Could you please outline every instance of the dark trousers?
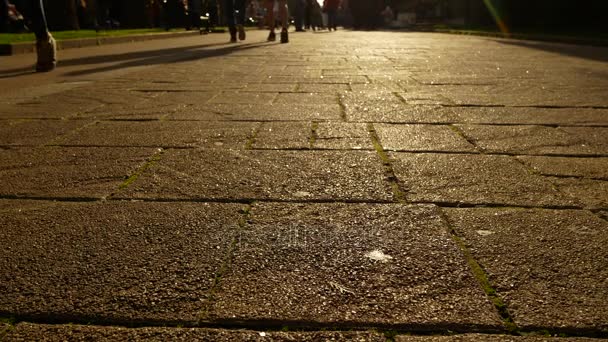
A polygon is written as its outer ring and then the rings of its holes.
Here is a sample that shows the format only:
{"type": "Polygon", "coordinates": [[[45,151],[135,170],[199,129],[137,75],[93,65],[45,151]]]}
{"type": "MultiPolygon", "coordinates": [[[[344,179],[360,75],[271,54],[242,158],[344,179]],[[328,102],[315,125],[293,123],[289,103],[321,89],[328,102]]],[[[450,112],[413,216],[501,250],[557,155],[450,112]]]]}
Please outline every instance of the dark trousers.
{"type": "MultiPolygon", "coordinates": [[[[31,28],[35,34],[37,40],[44,40],[48,38],[47,33],[48,30],[42,0],[26,0],[28,1],[16,2],[17,10],[23,14],[28,19],[31,24],[31,28]],[[25,2],[25,6],[20,6],[22,2],[25,2]]],[[[4,26],[8,21],[8,0],[0,0],[0,26],[4,26]]]]}
{"type": "Polygon", "coordinates": [[[224,5],[225,17],[227,21],[228,28],[234,29],[236,25],[243,25],[245,21],[245,0],[225,0],[224,5]]]}
{"type": "Polygon", "coordinates": [[[328,22],[328,29],[336,29],[337,27],[337,10],[335,9],[329,9],[327,10],[328,22]]]}

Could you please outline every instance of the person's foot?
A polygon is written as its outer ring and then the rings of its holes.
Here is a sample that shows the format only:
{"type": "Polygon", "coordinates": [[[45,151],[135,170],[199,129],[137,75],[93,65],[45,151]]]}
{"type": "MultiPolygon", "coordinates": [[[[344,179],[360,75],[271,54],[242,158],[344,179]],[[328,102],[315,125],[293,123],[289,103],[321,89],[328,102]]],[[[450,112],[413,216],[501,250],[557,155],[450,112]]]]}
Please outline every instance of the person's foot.
{"type": "Polygon", "coordinates": [[[270,31],[269,36],[268,35],[267,41],[271,42],[272,41],[276,41],[276,35],[274,31],[270,31]]]}
{"type": "Polygon", "coordinates": [[[283,28],[280,35],[280,42],[283,43],[288,43],[289,41],[288,36],[288,32],[286,28],[283,28]]]}
{"type": "Polygon", "coordinates": [[[246,38],[246,33],[244,28],[243,25],[239,25],[237,26],[238,34],[238,39],[241,40],[245,40],[246,38]]]}
{"type": "Polygon", "coordinates": [[[230,43],[236,43],[237,41],[237,35],[236,31],[237,31],[236,27],[231,27],[229,28],[230,36],[230,43]]]}
{"type": "Polygon", "coordinates": [[[54,39],[49,32],[46,40],[40,40],[36,42],[37,61],[36,68],[36,72],[45,72],[53,70],[56,66],[57,61],[56,56],[56,43],[54,39]]]}

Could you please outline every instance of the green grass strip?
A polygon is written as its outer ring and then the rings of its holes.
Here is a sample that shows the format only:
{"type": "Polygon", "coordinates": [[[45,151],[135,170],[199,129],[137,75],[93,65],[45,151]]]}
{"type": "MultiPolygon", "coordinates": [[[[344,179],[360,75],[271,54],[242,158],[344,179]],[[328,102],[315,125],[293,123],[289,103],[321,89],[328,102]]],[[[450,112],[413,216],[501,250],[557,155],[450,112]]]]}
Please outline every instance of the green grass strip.
{"type": "MultiPolygon", "coordinates": [[[[146,29],[128,29],[106,30],[97,31],[93,30],[54,31],[52,33],[53,36],[57,41],[73,39],[94,38],[115,37],[133,35],[155,34],[167,32],[165,29],[159,28],[150,28],[146,29]]],[[[28,42],[35,42],[35,37],[33,33],[0,33],[0,44],[8,44],[28,42]]],[[[173,29],[168,32],[175,32],[185,31],[184,29],[173,29]]]]}

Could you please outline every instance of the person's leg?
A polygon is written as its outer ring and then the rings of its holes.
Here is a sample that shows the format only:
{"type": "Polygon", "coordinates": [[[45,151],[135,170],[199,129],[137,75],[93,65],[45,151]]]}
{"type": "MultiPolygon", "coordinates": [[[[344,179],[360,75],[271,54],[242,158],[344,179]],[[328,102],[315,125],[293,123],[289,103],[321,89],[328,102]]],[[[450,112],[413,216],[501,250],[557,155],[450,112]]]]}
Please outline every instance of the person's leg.
{"type": "Polygon", "coordinates": [[[236,18],[237,24],[238,36],[240,40],[245,40],[246,36],[246,34],[244,28],[246,13],[246,7],[245,9],[246,1],[244,0],[234,0],[234,4],[236,12],[236,18]]]}
{"type": "Polygon", "coordinates": [[[0,0],[0,32],[5,32],[8,28],[8,0],[0,0]]]}
{"type": "Polygon", "coordinates": [[[328,11],[328,28],[330,31],[333,27],[334,31],[337,30],[337,21],[336,23],[337,11],[334,9],[332,9],[328,11]]]}
{"type": "Polygon", "coordinates": [[[36,71],[42,72],[54,70],[56,63],[56,43],[53,37],[48,31],[42,0],[29,0],[29,10],[28,14],[31,22],[31,26],[36,36],[36,44],[37,58],[36,71]]]}
{"type": "Polygon", "coordinates": [[[275,28],[274,7],[274,0],[266,0],[266,22],[268,26],[270,32],[267,40],[270,41],[275,41],[276,39],[275,28]]]}
{"type": "Polygon", "coordinates": [[[288,41],[288,11],[287,0],[278,0],[279,6],[279,15],[280,17],[282,30],[281,31],[281,43],[287,43],[288,41]]]}
{"type": "Polygon", "coordinates": [[[303,31],[304,7],[302,1],[303,0],[296,0],[295,5],[295,28],[297,32],[303,31]]]}
{"type": "Polygon", "coordinates": [[[224,11],[228,26],[230,35],[230,40],[231,42],[235,42],[237,41],[236,34],[235,13],[234,0],[225,0],[224,3],[224,11]]]}

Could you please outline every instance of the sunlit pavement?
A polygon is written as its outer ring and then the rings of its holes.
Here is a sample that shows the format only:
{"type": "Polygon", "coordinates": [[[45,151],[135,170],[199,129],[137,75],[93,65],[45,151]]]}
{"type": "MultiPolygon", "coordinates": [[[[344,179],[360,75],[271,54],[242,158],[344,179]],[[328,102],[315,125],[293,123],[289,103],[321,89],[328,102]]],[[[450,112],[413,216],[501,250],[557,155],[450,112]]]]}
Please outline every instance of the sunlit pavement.
{"type": "Polygon", "coordinates": [[[554,334],[586,339],[608,335],[608,49],[428,33],[341,31],[329,33],[291,33],[289,44],[265,43],[265,31],[249,31],[247,41],[229,45],[225,34],[62,51],[60,68],[49,74],[31,74],[32,55],[6,57],[0,70],[0,217],[2,232],[0,263],[0,336],[10,340],[66,339],[239,340],[315,340],[338,339],[417,341],[542,341],[554,334]],[[528,332],[545,336],[515,337],[528,332]]]}

